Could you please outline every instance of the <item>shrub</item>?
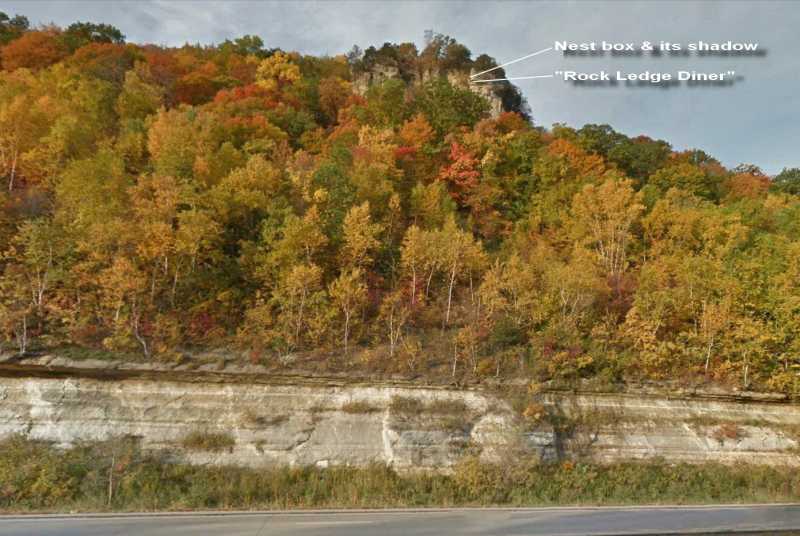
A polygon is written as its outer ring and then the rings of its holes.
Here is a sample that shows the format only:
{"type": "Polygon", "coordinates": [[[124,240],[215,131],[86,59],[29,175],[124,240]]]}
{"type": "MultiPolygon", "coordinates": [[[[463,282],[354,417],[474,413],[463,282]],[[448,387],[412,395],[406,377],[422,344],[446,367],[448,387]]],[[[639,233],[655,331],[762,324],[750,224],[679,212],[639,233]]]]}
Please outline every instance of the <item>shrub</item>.
{"type": "Polygon", "coordinates": [[[415,398],[407,397],[394,397],[390,405],[391,412],[398,418],[399,423],[407,423],[403,426],[410,427],[409,423],[413,423],[413,428],[432,429],[441,429],[451,432],[465,432],[470,426],[469,410],[464,401],[443,399],[436,399],[427,403],[415,398]]]}
{"type": "Polygon", "coordinates": [[[241,422],[252,427],[266,427],[279,425],[289,420],[289,416],[285,414],[280,414],[269,417],[261,415],[251,408],[247,408],[241,415],[241,422]]]}
{"type": "Polygon", "coordinates": [[[713,432],[712,437],[717,440],[722,445],[726,440],[739,441],[747,436],[747,431],[734,423],[723,423],[713,432]]]}
{"type": "Polygon", "coordinates": [[[546,408],[542,404],[535,402],[530,402],[525,408],[522,413],[523,417],[530,423],[535,425],[539,423],[547,417],[546,408]]]}
{"type": "Polygon", "coordinates": [[[392,398],[390,405],[390,409],[393,413],[404,414],[417,414],[421,413],[424,407],[423,403],[417,398],[396,396],[392,398]]]}
{"type": "Polygon", "coordinates": [[[469,412],[466,404],[460,400],[437,399],[427,404],[426,409],[427,412],[442,415],[464,415],[469,412]]]}
{"type": "Polygon", "coordinates": [[[234,438],[228,433],[223,433],[200,431],[193,431],[184,437],[179,444],[188,450],[211,451],[216,452],[232,448],[236,443],[234,438]]]}
{"type": "Polygon", "coordinates": [[[363,414],[372,413],[380,411],[379,408],[365,401],[350,401],[341,406],[341,410],[346,413],[355,414],[363,414]]]}

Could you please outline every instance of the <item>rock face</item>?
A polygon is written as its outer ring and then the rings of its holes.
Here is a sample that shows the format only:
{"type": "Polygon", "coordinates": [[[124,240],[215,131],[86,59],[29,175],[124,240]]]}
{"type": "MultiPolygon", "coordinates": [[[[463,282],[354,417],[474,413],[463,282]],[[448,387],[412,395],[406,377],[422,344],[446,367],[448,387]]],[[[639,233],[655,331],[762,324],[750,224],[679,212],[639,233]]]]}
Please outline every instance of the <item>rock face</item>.
{"type": "Polygon", "coordinates": [[[79,440],[101,440],[123,435],[139,436],[145,449],[172,449],[180,446],[181,440],[193,432],[230,434],[236,445],[220,452],[182,451],[189,462],[258,466],[281,465],[317,465],[385,463],[398,468],[436,469],[449,466],[460,456],[471,438],[478,437],[489,452],[494,442],[503,442],[503,432],[512,429],[510,412],[489,410],[489,399],[474,393],[365,387],[349,388],[135,381],[114,382],[81,378],[65,379],[0,379],[0,437],[18,432],[67,446],[79,440]],[[392,401],[410,405],[414,413],[391,409],[392,401]],[[447,408],[447,414],[427,409],[433,403],[447,408]]]}
{"type": "MultiPolygon", "coordinates": [[[[451,71],[446,73],[446,77],[451,85],[469,90],[485,98],[489,104],[489,113],[492,118],[496,118],[504,111],[502,100],[493,90],[492,84],[480,83],[472,83],[468,74],[460,71],[451,71]]],[[[353,79],[353,87],[356,93],[364,96],[372,85],[378,85],[388,80],[401,78],[401,74],[396,66],[377,64],[368,71],[355,75],[353,79]]],[[[409,86],[419,86],[441,75],[438,70],[427,70],[421,73],[415,73],[409,86]]]]}
{"type": "Polygon", "coordinates": [[[376,65],[370,70],[353,77],[353,87],[356,92],[361,95],[365,95],[371,85],[378,85],[388,80],[393,79],[400,78],[400,72],[397,67],[388,65],[376,65]]]}
{"type": "Polygon", "coordinates": [[[180,458],[191,463],[244,465],[253,467],[279,465],[363,465],[376,462],[388,464],[400,470],[446,470],[467,453],[478,454],[487,460],[499,461],[524,454],[536,454],[547,459],[585,457],[606,462],[659,457],[669,461],[747,463],[800,466],[800,407],[786,403],[738,402],[731,400],[671,399],[642,395],[620,395],[544,393],[537,401],[550,417],[532,422],[518,415],[507,402],[483,391],[383,386],[278,385],[245,383],[164,381],[139,379],[103,380],[81,377],[0,377],[0,437],[20,433],[66,446],[80,440],[101,440],[123,435],[139,437],[144,448],[174,450],[180,458]],[[191,433],[225,434],[236,443],[220,451],[182,449],[181,441],[191,433]]]}

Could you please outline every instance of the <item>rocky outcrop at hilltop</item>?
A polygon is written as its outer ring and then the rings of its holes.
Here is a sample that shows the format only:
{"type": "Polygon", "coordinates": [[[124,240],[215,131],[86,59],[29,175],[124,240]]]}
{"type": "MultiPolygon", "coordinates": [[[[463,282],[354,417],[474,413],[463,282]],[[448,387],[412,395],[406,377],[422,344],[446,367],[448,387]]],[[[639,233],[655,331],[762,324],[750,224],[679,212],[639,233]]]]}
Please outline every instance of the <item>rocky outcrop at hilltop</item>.
{"type": "MultiPolygon", "coordinates": [[[[495,118],[505,111],[509,111],[504,108],[503,100],[496,92],[492,84],[480,83],[473,83],[470,78],[475,72],[473,68],[469,73],[462,71],[450,71],[444,74],[450,84],[463,89],[468,89],[486,99],[489,104],[489,110],[491,117],[495,118]]],[[[353,79],[353,87],[356,93],[364,96],[371,86],[381,84],[389,80],[402,79],[400,70],[395,66],[383,64],[376,64],[366,71],[354,74],[353,79]]],[[[427,69],[421,73],[413,73],[408,88],[418,87],[435,78],[441,76],[438,70],[427,69]]]]}

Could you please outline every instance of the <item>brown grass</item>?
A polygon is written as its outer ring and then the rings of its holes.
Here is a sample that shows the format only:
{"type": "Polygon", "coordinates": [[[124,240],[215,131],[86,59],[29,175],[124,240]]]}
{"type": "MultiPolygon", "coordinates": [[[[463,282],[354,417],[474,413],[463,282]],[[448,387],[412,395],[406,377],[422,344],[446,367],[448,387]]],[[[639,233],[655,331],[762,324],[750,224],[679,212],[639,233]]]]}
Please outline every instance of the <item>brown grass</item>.
{"type": "Polygon", "coordinates": [[[378,412],[381,410],[377,407],[365,401],[361,400],[362,401],[351,401],[346,403],[341,406],[341,410],[346,413],[353,414],[366,414],[378,412]]]}
{"type": "Polygon", "coordinates": [[[185,436],[180,442],[181,446],[189,450],[218,452],[225,450],[231,450],[235,443],[235,439],[229,433],[221,432],[194,431],[185,436]]]}
{"type": "Polygon", "coordinates": [[[740,426],[734,423],[723,423],[713,432],[712,437],[718,441],[721,445],[725,440],[738,441],[747,437],[747,431],[740,426]]]}

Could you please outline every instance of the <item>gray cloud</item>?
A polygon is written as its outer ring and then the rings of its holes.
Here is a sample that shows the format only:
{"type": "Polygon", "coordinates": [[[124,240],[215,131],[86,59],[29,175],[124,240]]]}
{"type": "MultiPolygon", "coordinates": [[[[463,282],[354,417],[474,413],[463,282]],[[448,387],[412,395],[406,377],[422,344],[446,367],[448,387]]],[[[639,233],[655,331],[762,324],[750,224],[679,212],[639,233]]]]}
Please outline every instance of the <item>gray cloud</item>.
{"type": "Polygon", "coordinates": [[[268,45],[311,54],[339,54],[357,44],[362,47],[390,42],[413,41],[422,46],[423,31],[430,29],[456,37],[475,53],[485,52],[503,62],[551,45],[554,40],[607,41],[756,41],[770,50],[766,57],[662,59],[564,58],[552,52],[508,67],[509,77],[541,74],[568,67],[673,71],[680,68],[704,70],[735,70],[746,79],[730,88],[706,89],[680,87],[676,89],[576,88],[554,79],[523,81],[519,83],[531,106],[536,123],[548,125],[558,121],[577,126],[587,123],[608,123],[629,135],[644,134],[665,139],[678,148],[702,148],[729,165],[752,162],[773,173],[784,167],[800,166],[797,144],[800,139],[800,79],[795,28],[800,27],[800,5],[793,1],[723,2],[719,1],[499,2],[413,2],[409,1],[363,2],[201,2],[155,0],[150,2],[101,2],[97,1],[37,2],[11,0],[0,9],[28,16],[32,22],[66,25],[77,20],[103,21],[119,27],[131,41],[178,45],[188,42],[210,43],[245,34],[259,34],[268,45]]]}

